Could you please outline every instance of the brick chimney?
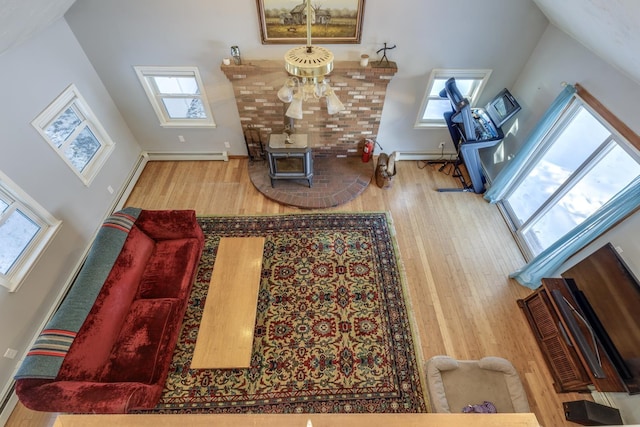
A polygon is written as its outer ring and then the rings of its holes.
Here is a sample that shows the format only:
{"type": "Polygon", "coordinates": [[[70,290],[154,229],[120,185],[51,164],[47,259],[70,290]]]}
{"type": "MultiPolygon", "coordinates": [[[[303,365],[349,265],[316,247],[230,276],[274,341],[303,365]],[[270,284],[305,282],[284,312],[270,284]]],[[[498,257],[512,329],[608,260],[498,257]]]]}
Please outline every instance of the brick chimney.
{"type": "MultiPolygon", "coordinates": [[[[325,99],[314,99],[303,102],[304,119],[294,121],[295,133],[306,133],[314,156],[339,157],[360,155],[359,150],[363,139],[377,137],[387,86],[397,71],[396,65],[392,62],[386,67],[360,66],[359,62],[335,61],[333,70],[327,77],[332,88],[345,106],[345,111],[330,116],[326,111],[325,99]]],[[[288,105],[281,102],[276,95],[288,76],[282,61],[261,60],[243,63],[242,65],[222,65],[221,69],[232,83],[243,132],[249,129],[258,129],[265,147],[270,133],[282,133],[288,120],[284,115],[288,105]]],[[[254,156],[259,155],[259,147],[255,144],[249,148],[254,156]]]]}

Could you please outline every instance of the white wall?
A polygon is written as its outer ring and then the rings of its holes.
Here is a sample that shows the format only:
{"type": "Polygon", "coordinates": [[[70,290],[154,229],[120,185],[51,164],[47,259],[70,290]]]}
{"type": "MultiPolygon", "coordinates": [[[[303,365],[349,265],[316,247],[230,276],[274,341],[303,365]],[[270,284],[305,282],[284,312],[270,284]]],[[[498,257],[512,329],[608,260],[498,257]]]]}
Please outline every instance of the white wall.
{"type": "Polygon", "coordinates": [[[3,83],[3,100],[0,104],[0,127],[2,134],[0,141],[0,169],[33,198],[63,223],[62,228],[17,292],[11,293],[0,287],[0,356],[8,348],[18,349],[18,357],[13,360],[0,357],[0,391],[8,384],[19,362],[53,302],[114,201],[114,196],[107,191],[107,186],[112,186],[117,192],[130,172],[141,150],[95,71],[80,47],[65,21],[61,19],[39,35],[0,55],[0,79],[3,83]],[[75,84],[116,145],[104,167],[89,187],[85,186],[31,125],[31,121],[71,83],[75,84]]]}
{"type": "MultiPolygon", "coordinates": [[[[517,151],[518,143],[522,142],[540,117],[562,89],[561,82],[579,83],[619,118],[637,133],[640,133],[640,121],[638,121],[638,101],[640,97],[640,86],[599,58],[551,24],[543,36],[513,88],[514,94],[523,107],[514,124],[518,129],[516,135],[504,149],[507,156],[517,151]]],[[[639,279],[640,276],[640,213],[636,213],[630,217],[577,254],[558,270],[558,274],[567,269],[608,242],[623,249],[622,257],[639,279]]],[[[624,415],[627,422],[640,423],[640,396],[625,396],[624,415]]]]}
{"type": "MultiPolygon", "coordinates": [[[[142,147],[149,151],[185,151],[222,150],[224,141],[231,141],[231,154],[242,155],[246,153],[231,85],[218,67],[224,57],[228,57],[230,45],[239,45],[244,61],[282,58],[291,45],[261,45],[256,0],[214,1],[174,0],[77,0],[65,17],[142,147]],[[162,129],[133,71],[135,65],[195,65],[200,69],[218,128],[214,129],[162,129]],[[178,135],[185,136],[187,143],[178,143],[178,135]]],[[[547,20],[531,0],[482,0],[482,8],[473,0],[459,0],[432,2],[413,0],[391,2],[370,0],[365,5],[362,44],[328,45],[338,60],[357,60],[361,53],[368,53],[374,60],[378,58],[374,52],[387,42],[398,47],[388,52],[389,59],[397,63],[399,71],[389,85],[378,138],[385,151],[437,151],[438,141],[451,142],[447,130],[414,130],[414,125],[431,68],[490,68],[494,70],[482,99],[486,100],[503,88],[513,84],[547,25],[547,20]]],[[[301,0],[291,0],[292,8],[301,0]]]]}

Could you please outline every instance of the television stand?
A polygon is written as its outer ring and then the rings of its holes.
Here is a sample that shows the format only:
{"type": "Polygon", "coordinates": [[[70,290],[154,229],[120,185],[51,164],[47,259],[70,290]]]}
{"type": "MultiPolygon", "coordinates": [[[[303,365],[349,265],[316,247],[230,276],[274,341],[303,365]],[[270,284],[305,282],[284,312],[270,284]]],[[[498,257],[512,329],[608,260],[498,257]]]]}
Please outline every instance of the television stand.
{"type": "Polygon", "coordinates": [[[563,279],[546,278],[542,280],[542,286],[527,298],[518,300],[518,304],[523,311],[532,330],[554,380],[554,387],[557,392],[590,392],[589,385],[601,392],[628,392],[627,388],[600,344],[596,342],[597,352],[592,342],[586,342],[578,338],[579,334],[571,332],[578,326],[584,336],[589,336],[590,332],[583,324],[569,325],[558,302],[557,294],[562,295],[571,306],[578,307],[563,279]],[[589,354],[590,352],[599,353],[601,358],[599,369],[592,369],[593,359],[589,354]]]}

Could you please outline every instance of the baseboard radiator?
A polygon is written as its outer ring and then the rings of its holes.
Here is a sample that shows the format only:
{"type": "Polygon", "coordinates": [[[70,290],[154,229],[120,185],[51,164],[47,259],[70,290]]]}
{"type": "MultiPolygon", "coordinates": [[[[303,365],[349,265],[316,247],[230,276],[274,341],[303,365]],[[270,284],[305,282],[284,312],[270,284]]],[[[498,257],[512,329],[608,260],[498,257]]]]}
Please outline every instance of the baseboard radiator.
{"type": "Polygon", "coordinates": [[[448,151],[444,152],[440,151],[426,151],[422,152],[398,151],[396,153],[396,161],[416,161],[420,160],[429,161],[451,161],[457,159],[457,153],[448,151]]]}
{"type": "Polygon", "coordinates": [[[131,171],[125,180],[118,195],[117,196],[112,207],[109,212],[109,214],[122,209],[128,197],[129,196],[143,171],[146,164],[149,160],[149,156],[146,152],[142,152],[138,158],[131,171]]]}
{"type": "Polygon", "coordinates": [[[207,160],[209,161],[214,160],[229,161],[228,151],[221,151],[219,152],[146,152],[149,161],[190,161],[207,160]]]}

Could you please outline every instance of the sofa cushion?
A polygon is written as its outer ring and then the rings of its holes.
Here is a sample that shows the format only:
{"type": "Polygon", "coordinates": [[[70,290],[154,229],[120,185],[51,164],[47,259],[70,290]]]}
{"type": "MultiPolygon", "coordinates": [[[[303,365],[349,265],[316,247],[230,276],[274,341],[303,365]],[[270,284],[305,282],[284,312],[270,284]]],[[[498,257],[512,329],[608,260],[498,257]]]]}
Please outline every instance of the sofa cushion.
{"type": "Polygon", "coordinates": [[[468,405],[478,404],[484,401],[490,401],[498,408],[498,412],[515,412],[512,404],[511,397],[502,372],[483,369],[478,369],[477,365],[462,363],[461,362],[458,369],[442,372],[442,376],[444,384],[446,396],[452,412],[462,412],[463,408],[468,405]]]}
{"type": "Polygon", "coordinates": [[[530,411],[525,391],[516,370],[508,360],[498,357],[486,357],[480,360],[456,360],[447,356],[434,356],[426,363],[426,370],[427,388],[432,408],[436,412],[460,412],[468,405],[482,404],[485,400],[493,403],[498,412],[526,412],[530,411]]]}
{"type": "Polygon", "coordinates": [[[159,360],[164,359],[158,353],[162,351],[172,351],[173,349],[163,348],[171,327],[170,322],[176,322],[175,311],[178,307],[179,300],[173,299],[147,299],[143,300],[136,300],[133,304],[111,353],[109,362],[106,364],[102,378],[102,382],[139,382],[148,384],[154,381],[154,377],[158,369],[157,364],[159,360]]]}
{"type": "Polygon", "coordinates": [[[204,236],[202,230],[197,221],[195,211],[191,210],[142,210],[135,224],[148,235],[156,241],[181,239],[189,237],[198,239],[204,242],[204,236]]]}
{"type": "Polygon", "coordinates": [[[196,238],[158,241],[146,267],[138,289],[138,298],[186,298],[193,282],[193,274],[184,274],[198,264],[201,244],[196,238]]]}

